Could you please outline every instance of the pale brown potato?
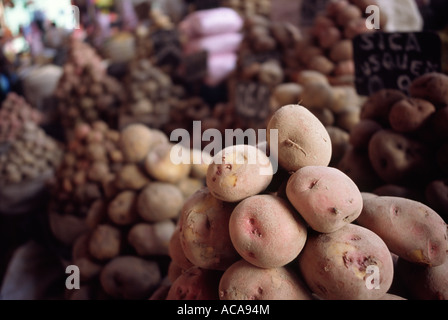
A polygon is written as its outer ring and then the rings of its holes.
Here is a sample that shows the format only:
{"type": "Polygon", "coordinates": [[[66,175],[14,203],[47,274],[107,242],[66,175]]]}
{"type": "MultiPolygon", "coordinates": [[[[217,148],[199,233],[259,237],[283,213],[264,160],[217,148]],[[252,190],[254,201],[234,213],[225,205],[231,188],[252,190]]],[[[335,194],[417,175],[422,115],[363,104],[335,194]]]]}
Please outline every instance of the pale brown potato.
{"type": "Polygon", "coordinates": [[[89,242],[89,252],[91,256],[100,261],[106,261],[112,259],[116,257],[120,254],[122,246],[122,235],[120,229],[114,226],[106,224],[102,224],[97,226],[92,232],[89,242]]]}
{"type": "Polygon", "coordinates": [[[115,224],[121,226],[134,224],[138,220],[137,207],[136,208],[137,200],[137,192],[131,190],[127,190],[121,192],[115,197],[111,200],[108,206],[108,216],[111,221],[115,224]]]}
{"type": "Polygon", "coordinates": [[[149,222],[156,222],[168,219],[177,219],[179,215],[184,202],[184,197],[180,189],[176,185],[169,183],[156,181],[150,183],[138,194],[137,203],[137,211],[141,218],[149,222]]]}
{"type": "Polygon", "coordinates": [[[132,163],[137,163],[141,161],[145,158],[149,151],[152,145],[153,141],[151,130],[146,126],[142,124],[130,124],[124,128],[121,132],[120,141],[120,148],[122,151],[126,160],[132,163]]]}
{"type": "Polygon", "coordinates": [[[169,243],[176,227],[172,220],[165,220],[151,224],[147,223],[140,223],[133,225],[128,234],[128,242],[136,251],[139,256],[145,257],[155,255],[162,255],[169,256],[169,243]]]}
{"type": "Polygon", "coordinates": [[[260,268],[253,265],[243,259],[241,259],[230,266],[224,273],[221,278],[219,285],[219,296],[220,300],[312,300],[310,291],[296,273],[287,267],[271,268],[260,268]]]}
{"type": "Polygon", "coordinates": [[[323,125],[306,107],[299,105],[288,105],[282,107],[275,112],[271,118],[267,126],[267,139],[270,143],[270,138],[271,130],[278,130],[278,161],[279,165],[288,171],[296,171],[303,167],[311,165],[319,165],[326,166],[330,163],[332,152],[331,140],[327,131],[323,125]]]}

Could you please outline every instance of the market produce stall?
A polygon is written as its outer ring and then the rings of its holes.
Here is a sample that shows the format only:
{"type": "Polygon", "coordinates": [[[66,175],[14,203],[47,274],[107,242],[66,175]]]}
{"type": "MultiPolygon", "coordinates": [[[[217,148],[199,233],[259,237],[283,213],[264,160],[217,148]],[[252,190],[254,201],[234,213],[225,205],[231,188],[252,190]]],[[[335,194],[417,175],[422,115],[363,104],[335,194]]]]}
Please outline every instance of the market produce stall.
{"type": "Polygon", "coordinates": [[[382,0],[290,1],[290,5],[263,0],[241,1],[121,1],[82,7],[81,29],[70,32],[63,50],[65,54],[47,86],[39,82],[39,71],[56,63],[31,54],[26,61],[18,58],[15,65],[27,90],[9,92],[0,106],[0,229],[21,228],[20,240],[2,231],[5,248],[0,297],[6,299],[133,300],[448,300],[448,169],[448,82],[442,31],[423,29],[423,4],[416,2],[401,14],[416,19],[406,19],[382,0]],[[382,86],[361,87],[365,76],[380,77],[385,69],[398,77],[404,73],[408,82],[378,81],[382,86]],[[431,46],[422,45],[422,31],[431,33],[431,46]],[[312,23],[301,21],[305,12],[312,23]],[[413,68],[394,68],[401,63],[413,68]]]}

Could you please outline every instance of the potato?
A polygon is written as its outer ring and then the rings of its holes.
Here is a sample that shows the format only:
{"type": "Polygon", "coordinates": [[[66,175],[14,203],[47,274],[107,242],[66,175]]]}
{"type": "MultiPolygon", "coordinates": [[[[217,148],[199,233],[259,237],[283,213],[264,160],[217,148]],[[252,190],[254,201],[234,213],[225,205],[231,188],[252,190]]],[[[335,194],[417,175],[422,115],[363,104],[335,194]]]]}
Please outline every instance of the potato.
{"type": "Polygon", "coordinates": [[[121,132],[120,140],[119,144],[122,151],[127,162],[134,163],[141,162],[145,158],[149,151],[152,145],[153,141],[151,131],[148,127],[142,124],[130,124],[124,128],[121,132]]]}
{"type": "Polygon", "coordinates": [[[430,182],[426,187],[424,191],[427,204],[441,216],[445,220],[443,221],[448,221],[448,180],[444,179],[437,179],[430,182]]]}
{"type": "Polygon", "coordinates": [[[389,122],[393,130],[397,132],[406,133],[412,132],[417,130],[421,128],[425,125],[436,110],[433,104],[428,101],[422,99],[414,98],[410,98],[406,99],[403,99],[395,103],[391,108],[389,114],[389,122]]]}
{"type": "Polygon", "coordinates": [[[136,222],[138,218],[137,210],[136,206],[137,198],[137,194],[135,191],[127,190],[121,192],[115,197],[111,200],[108,206],[108,216],[113,223],[120,226],[130,225],[136,222]]]}
{"type": "Polygon", "coordinates": [[[105,224],[101,224],[96,227],[92,232],[89,242],[89,252],[91,256],[98,260],[103,261],[112,259],[119,255],[121,251],[122,245],[122,236],[121,232],[118,228],[111,225],[105,224]]]}
{"type": "Polygon", "coordinates": [[[350,132],[360,121],[360,109],[359,105],[353,105],[351,106],[347,106],[344,111],[342,111],[335,116],[336,126],[350,133],[350,132]]]}
{"type": "Polygon", "coordinates": [[[310,83],[329,84],[328,78],[323,74],[317,71],[313,70],[302,70],[298,75],[297,79],[297,83],[303,86],[310,83]]]}
{"type": "Polygon", "coordinates": [[[335,123],[335,117],[333,113],[330,109],[326,108],[308,108],[309,111],[322,123],[325,127],[334,125],[335,123]]]}
{"type": "Polygon", "coordinates": [[[218,290],[219,286],[219,283],[222,273],[221,271],[202,269],[196,266],[194,266],[184,272],[173,282],[165,300],[219,300],[218,290]]]}
{"type": "Polygon", "coordinates": [[[309,225],[313,229],[319,232],[326,233],[333,232],[352,222],[360,215],[363,204],[361,193],[354,181],[341,171],[333,167],[315,166],[308,166],[300,169],[291,175],[287,183],[286,192],[288,199],[295,208],[309,225]]]}
{"type": "Polygon", "coordinates": [[[434,132],[431,136],[432,138],[435,134],[439,139],[448,140],[448,126],[446,125],[448,122],[448,106],[447,106],[437,110],[430,120],[431,121],[429,127],[433,128],[434,132]]]}
{"type": "Polygon", "coordinates": [[[370,140],[368,148],[368,153],[372,166],[380,178],[387,183],[398,183],[411,182],[415,184],[429,175],[429,159],[430,153],[427,147],[421,143],[391,130],[380,130],[374,134],[370,140]]]}
{"type": "Polygon", "coordinates": [[[349,141],[354,148],[367,150],[370,140],[375,133],[382,130],[382,126],[374,120],[368,119],[362,119],[354,126],[350,132],[350,136],[349,141]]]}
{"type": "MultiPolygon", "coordinates": [[[[144,160],[144,166],[147,173],[154,179],[161,182],[176,183],[189,175],[191,171],[191,163],[189,158],[179,163],[172,161],[171,156],[174,147],[179,147],[171,143],[167,144],[158,144],[151,149],[144,160]]],[[[188,152],[183,149],[181,157],[186,156],[188,152]]]]}
{"type": "Polygon", "coordinates": [[[325,56],[323,55],[318,55],[311,57],[307,65],[309,69],[317,71],[325,75],[328,75],[332,73],[335,67],[335,64],[325,56]]]}
{"type": "Polygon", "coordinates": [[[301,99],[301,95],[304,89],[300,84],[291,82],[283,83],[275,87],[272,94],[274,99],[276,102],[277,108],[284,105],[291,104],[299,103],[301,99]]]}
{"type": "Polygon", "coordinates": [[[107,216],[107,204],[105,200],[103,199],[97,199],[97,200],[93,202],[88,211],[86,216],[85,221],[89,229],[94,229],[94,228],[105,220],[107,216]]]}
{"type": "Polygon", "coordinates": [[[353,180],[361,191],[371,191],[375,188],[384,183],[378,176],[376,172],[373,168],[367,153],[363,150],[359,150],[354,148],[353,146],[349,146],[341,160],[334,166],[343,172],[353,180]]]}
{"type": "Polygon", "coordinates": [[[144,174],[136,164],[124,164],[118,172],[115,179],[115,183],[116,187],[120,189],[124,189],[139,190],[149,183],[150,179],[144,174]]]}
{"type": "Polygon", "coordinates": [[[333,95],[333,99],[331,103],[328,107],[336,114],[339,114],[347,110],[352,106],[356,106],[359,104],[358,100],[358,96],[353,86],[347,86],[339,85],[332,87],[333,95]]]}
{"type": "Polygon", "coordinates": [[[395,294],[387,293],[382,297],[377,300],[384,300],[388,301],[399,300],[409,300],[401,296],[395,294]]]}
{"type": "Polygon", "coordinates": [[[418,98],[426,100],[430,102],[438,108],[448,106],[448,75],[441,73],[435,72],[431,72],[420,76],[414,80],[411,84],[409,88],[409,92],[410,96],[414,98],[418,98]]]}
{"type": "Polygon", "coordinates": [[[148,299],[158,286],[161,281],[161,273],[159,267],[156,262],[144,260],[144,259],[134,256],[119,256],[107,263],[101,272],[100,277],[101,284],[106,293],[115,299],[136,300],[148,299]]]}
{"type": "Polygon", "coordinates": [[[253,265],[243,259],[241,259],[230,266],[224,273],[221,278],[219,285],[219,296],[220,300],[311,300],[312,298],[308,289],[297,275],[287,267],[269,268],[260,268],[253,265]]]}
{"type": "Polygon", "coordinates": [[[272,195],[255,195],[242,201],[236,206],[231,215],[229,223],[229,231],[231,240],[233,245],[239,254],[247,261],[261,268],[272,268],[281,267],[289,263],[297,257],[305,244],[307,233],[307,226],[294,209],[287,201],[279,197],[272,195]]]}
{"type": "Polygon", "coordinates": [[[336,17],[336,21],[339,26],[346,26],[349,22],[353,20],[360,19],[362,16],[362,12],[360,8],[355,5],[351,4],[345,6],[344,10],[339,10],[336,17]]]}
{"type": "Polygon", "coordinates": [[[182,247],[180,239],[180,225],[178,224],[173,232],[172,236],[171,236],[168,249],[169,249],[169,255],[171,259],[171,261],[177,265],[181,270],[186,270],[193,266],[193,264],[187,259],[183,250],[182,247]]]}
{"type": "Polygon", "coordinates": [[[202,188],[204,185],[204,183],[201,178],[201,180],[194,178],[187,177],[178,182],[176,185],[184,196],[184,199],[188,198],[198,190],[202,188]]]}
{"type": "Polygon", "coordinates": [[[191,171],[190,173],[191,177],[198,179],[205,179],[207,174],[208,167],[212,161],[212,158],[210,154],[202,150],[195,149],[191,149],[190,151],[191,167],[191,171]]]}
{"type": "Polygon", "coordinates": [[[102,265],[98,263],[93,261],[91,258],[87,257],[81,257],[83,258],[74,259],[72,263],[78,267],[79,267],[80,275],[80,281],[85,282],[90,281],[98,277],[100,274],[103,267],[102,265]]]}
{"type": "Polygon", "coordinates": [[[241,145],[230,146],[223,149],[215,156],[207,171],[206,184],[209,189],[211,194],[218,199],[228,202],[238,202],[248,197],[262,192],[267,188],[271,181],[273,176],[273,166],[268,156],[255,146],[239,144],[241,145]]]}
{"type": "Polygon", "coordinates": [[[188,199],[183,206],[179,223],[180,227],[180,241],[185,255],[188,260],[195,265],[205,269],[224,270],[239,258],[238,254],[234,248],[230,238],[228,226],[231,214],[235,206],[234,204],[224,202],[214,197],[208,188],[204,187],[188,199]]]}
{"type": "Polygon", "coordinates": [[[332,233],[322,233],[312,232],[303,250],[298,259],[298,267],[306,283],[312,292],[324,300],[374,300],[383,297],[391,287],[394,273],[392,257],[385,243],[378,235],[366,228],[353,224],[348,224],[332,233]]]}
{"type": "MultiPolygon", "coordinates": [[[[329,84],[323,83],[312,82],[304,85],[300,104],[304,106],[308,109],[315,108],[326,109],[331,107],[333,103],[334,99],[334,95],[333,88],[329,84]]],[[[293,103],[289,105],[294,105],[293,103]]]]}
{"type": "Polygon", "coordinates": [[[397,102],[403,99],[407,98],[405,94],[399,90],[393,89],[382,89],[370,95],[368,99],[363,103],[361,110],[361,119],[369,119],[374,120],[378,122],[383,126],[387,126],[389,122],[389,113],[392,106],[397,102]]]}
{"type": "Polygon", "coordinates": [[[340,41],[342,36],[341,31],[336,27],[329,27],[325,29],[323,29],[318,33],[316,34],[316,38],[320,47],[324,49],[328,49],[330,48],[340,41]]]}
{"type": "Polygon", "coordinates": [[[144,257],[154,255],[169,255],[169,243],[176,227],[172,220],[165,220],[151,224],[147,223],[140,223],[133,225],[128,234],[128,243],[134,248],[138,255],[144,257]]]}
{"type": "Polygon", "coordinates": [[[379,196],[390,196],[406,198],[414,200],[419,201],[423,200],[423,198],[420,194],[420,193],[417,189],[398,185],[390,184],[386,184],[373,189],[373,193],[379,196]]]}
{"type": "Polygon", "coordinates": [[[341,160],[349,146],[349,140],[350,136],[348,132],[335,126],[328,126],[326,128],[329,134],[332,144],[332,158],[331,163],[337,163],[341,160]]]}
{"type": "Polygon", "coordinates": [[[385,196],[379,196],[364,201],[363,209],[361,214],[356,221],[358,224],[367,228],[378,234],[384,241],[392,252],[402,258],[411,262],[433,266],[441,265],[446,261],[448,248],[447,231],[447,226],[438,213],[426,205],[420,202],[406,198],[385,196]]]}
{"type": "Polygon", "coordinates": [[[353,46],[352,42],[348,39],[344,39],[334,44],[330,50],[329,56],[332,61],[337,62],[345,61],[354,59],[353,58],[353,46]]]}
{"type": "Polygon", "coordinates": [[[410,293],[411,299],[424,300],[448,300],[448,260],[441,265],[432,267],[428,266],[422,266],[408,261],[401,258],[397,260],[396,271],[399,278],[410,293]]]}
{"type": "Polygon", "coordinates": [[[267,139],[272,150],[270,134],[272,130],[278,130],[278,163],[285,169],[292,172],[306,166],[315,165],[327,166],[330,162],[332,154],[332,147],[331,140],[327,131],[320,121],[306,107],[299,105],[285,105],[275,112],[269,121],[267,127],[267,139]]]}
{"type": "Polygon", "coordinates": [[[182,193],[178,187],[170,183],[156,181],[150,183],[138,194],[137,201],[137,212],[145,221],[154,222],[162,221],[168,219],[177,219],[179,215],[184,202],[184,198],[182,193]]]}
{"type": "Polygon", "coordinates": [[[89,230],[86,223],[85,219],[73,215],[67,214],[60,214],[52,212],[49,215],[49,225],[53,236],[65,246],[71,246],[80,235],[89,230]]]}

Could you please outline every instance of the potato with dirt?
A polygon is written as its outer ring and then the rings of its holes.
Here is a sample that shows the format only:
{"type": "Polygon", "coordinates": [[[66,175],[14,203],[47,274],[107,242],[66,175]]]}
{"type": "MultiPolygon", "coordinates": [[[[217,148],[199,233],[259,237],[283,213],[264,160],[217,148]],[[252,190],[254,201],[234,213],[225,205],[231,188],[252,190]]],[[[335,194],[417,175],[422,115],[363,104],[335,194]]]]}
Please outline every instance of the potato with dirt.
{"type": "Polygon", "coordinates": [[[180,241],[185,255],[188,260],[195,265],[205,269],[224,270],[240,257],[233,246],[230,238],[228,226],[231,214],[235,206],[235,204],[222,201],[214,197],[210,190],[206,186],[198,191],[186,201],[182,209],[179,222],[180,230],[180,241]]]}
{"type": "Polygon", "coordinates": [[[101,272],[100,276],[100,280],[102,287],[106,293],[115,299],[136,300],[148,299],[157,288],[161,281],[161,273],[158,265],[156,262],[150,261],[134,256],[125,256],[127,255],[117,257],[107,263],[101,272]]]}
{"type": "Polygon", "coordinates": [[[253,195],[263,192],[268,186],[272,180],[273,174],[273,166],[269,157],[262,151],[255,146],[239,144],[227,147],[222,150],[213,158],[213,162],[209,165],[206,180],[206,184],[209,189],[211,194],[218,199],[228,202],[238,202],[253,195]]]}
{"type": "Polygon", "coordinates": [[[271,130],[277,130],[278,136],[277,144],[278,150],[278,161],[279,165],[288,171],[294,172],[303,167],[308,166],[326,166],[330,163],[332,154],[332,146],[330,137],[327,131],[321,122],[305,107],[301,105],[286,105],[277,110],[272,116],[267,125],[267,138],[271,149],[276,146],[271,146],[271,130]]]}
{"type": "Polygon", "coordinates": [[[298,275],[288,267],[268,268],[260,268],[255,266],[243,259],[241,259],[230,266],[224,273],[221,278],[219,285],[219,296],[220,300],[312,300],[311,293],[298,275]]]}
{"type": "Polygon", "coordinates": [[[426,205],[418,201],[400,197],[383,196],[379,196],[370,199],[364,200],[363,211],[357,219],[356,223],[371,230],[379,235],[387,245],[390,251],[402,258],[414,263],[422,264],[432,266],[437,266],[443,264],[447,259],[448,246],[447,231],[447,226],[439,214],[426,205]]]}
{"type": "Polygon", "coordinates": [[[272,268],[284,266],[292,261],[299,255],[305,244],[307,235],[307,226],[303,220],[291,205],[285,200],[277,196],[265,194],[267,195],[256,195],[248,198],[242,201],[236,206],[231,215],[229,223],[229,231],[231,240],[235,248],[244,259],[256,266],[263,268],[272,268]]]}
{"type": "Polygon", "coordinates": [[[374,300],[379,299],[387,293],[393,281],[394,271],[392,257],[386,244],[378,235],[366,228],[353,224],[349,224],[332,233],[325,233],[311,232],[305,246],[298,259],[298,267],[306,283],[312,292],[324,300],[374,300]]]}
{"type": "Polygon", "coordinates": [[[332,167],[316,166],[308,166],[300,169],[290,176],[287,183],[286,190],[287,197],[290,202],[312,229],[322,233],[328,233],[333,232],[354,221],[360,214],[362,210],[363,204],[361,193],[354,181],[344,173],[338,169],[332,167]]]}
{"type": "Polygon", "coordinates": [[[193,266],[184,272],[173,282],[167,295],[166,300],[219,300],[218,290],[219,286],[219,282],[223,272],[214,270],[203,269],[197,266],[193,266]]]}

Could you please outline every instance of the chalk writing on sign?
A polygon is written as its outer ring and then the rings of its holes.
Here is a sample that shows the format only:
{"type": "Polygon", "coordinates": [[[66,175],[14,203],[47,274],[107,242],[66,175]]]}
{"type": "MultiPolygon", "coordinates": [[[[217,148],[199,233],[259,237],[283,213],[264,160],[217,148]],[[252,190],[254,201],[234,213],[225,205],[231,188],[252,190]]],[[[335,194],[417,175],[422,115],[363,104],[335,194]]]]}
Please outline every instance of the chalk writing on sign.
{"type": "Polygon", "coordinates": [[[356,88],[359,95],[369,95],[384,88],[393,89],[398,89],[408,94],[408,87],[414,79],[428,72],[440,72],[441,68],[441,42],[439,36],[435,33],[429,32],[405,33],[390,33],[377,32],[361,34],[353,39],[354,60],[355,64],[356,88]]]}

